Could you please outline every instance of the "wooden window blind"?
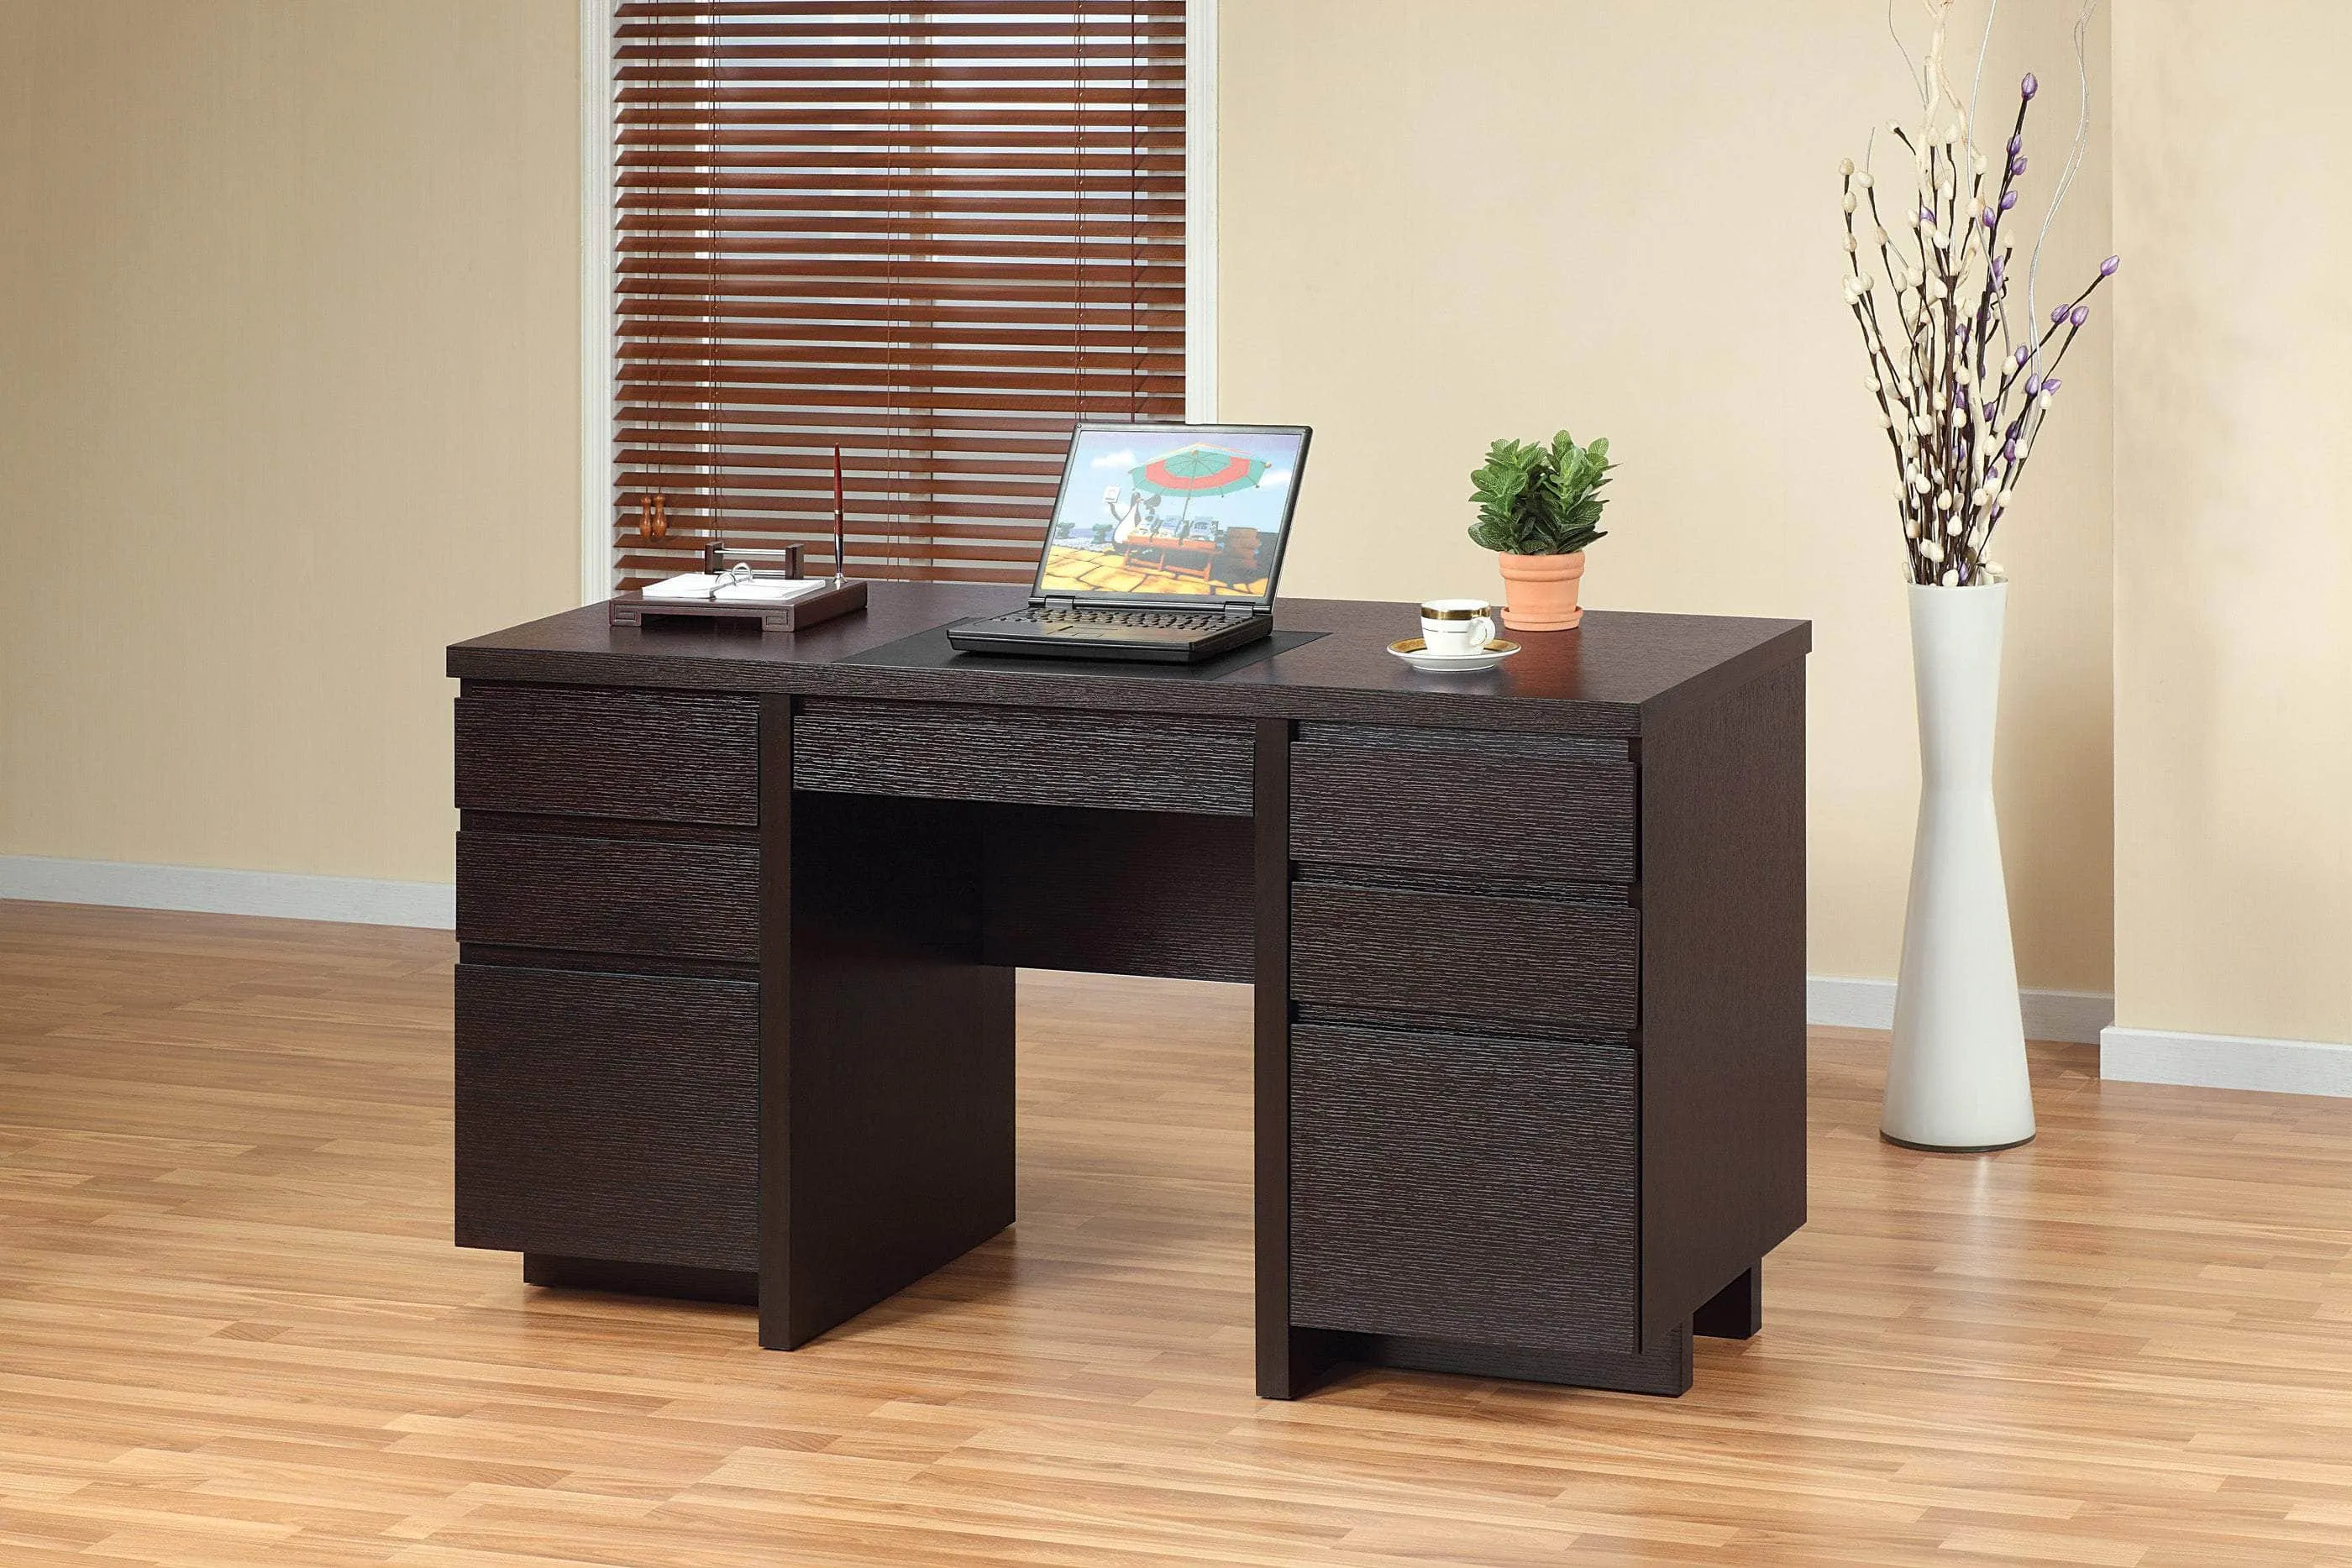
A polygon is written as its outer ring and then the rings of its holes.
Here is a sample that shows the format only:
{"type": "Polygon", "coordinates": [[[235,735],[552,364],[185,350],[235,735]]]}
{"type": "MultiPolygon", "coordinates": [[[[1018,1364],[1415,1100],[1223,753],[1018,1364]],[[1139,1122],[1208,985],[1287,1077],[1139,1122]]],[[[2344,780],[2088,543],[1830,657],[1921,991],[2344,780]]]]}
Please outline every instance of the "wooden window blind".
{"type": "Polygon", "coordinates": [[[624,585],[693,566],[699,534],[715,527],[732,544],[810,543],[811,570],[831,570],[834,446],[842,447],[850,518],[849,570],[858,576],[1027,582],[1039,548],[1074,422],[1181,419],[1184,406],[1184,0],[943,0],[929,5],[746,0],[624,0],[615,9],[614,566],[624,585]],[[643,500],[660,492],[670,538],[651,542],[639,532],[643,500]]]}

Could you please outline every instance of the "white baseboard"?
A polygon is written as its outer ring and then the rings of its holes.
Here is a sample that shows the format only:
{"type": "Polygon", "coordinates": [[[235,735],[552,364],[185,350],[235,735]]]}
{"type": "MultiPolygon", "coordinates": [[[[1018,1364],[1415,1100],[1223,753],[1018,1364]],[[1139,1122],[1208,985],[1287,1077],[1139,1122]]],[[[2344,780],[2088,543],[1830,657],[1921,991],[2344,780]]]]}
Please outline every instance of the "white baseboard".
{"type": "MultiPolygon", "coordinates": [[[[1807,1022],[1814,1026],[1886,1030],[1892,1028],[1896,984],[1892,980],[1814,976],[1807,979],[1807,1022]]],[[[2025,1034],[2029,1040],[2074,1043],[2096,1043],[2114,1015],[2114,1000],[2109,994],[2027,989],[2021,996],[2025,1034]]]]}
{"type": "Polygon", "coordinates": [[[455,888],[449,884],[28,856],[0,856],[0,898],[337,922],[450,929],[455,925],[455,888]]]}
{"type": "MultiPolygon", "coordinates": [[[[455,925],[455,889],[450,884],[25,856],[0,856],[0,898],[447,929],[455,925]]],[[[2352,1097],[2352,1044],[2189,1034],[2112,1027],[2113,998],[2096,993],[2027,989],[2021,997],[2028,1039],[2101,1045],[2101,1076],[2111,1080],[2352,1097]]],[[[1807,1022],[1821,1026],[1885,1030],[1892,1025],[1895,987],[1892,980],[1816,976],[1807,980],[1807,1022]]]]}
{"type": "Polygon", "coordinates": [[[2110,1026],[2101,1033],[2100,1076],[2105,1080],[2352,1098],[2352,1043],[2199,1034],[2110,1026]]]}
{"type": "MultiPolygon", "coordinates": [[[[2095,993],[2026,990],[2021,994],[2025,1032],[2030,1040],[2099,1044],[2102,1080],[2352,1098],[2352,1043],[2196,1034],[2113,1026],[2113,997],[2095,993]]],[[[1806,987],[1809,1025],[1883,1030],[1891,1029],[1895,988],[1892,980],[1810,977],[1806,987]]]]}

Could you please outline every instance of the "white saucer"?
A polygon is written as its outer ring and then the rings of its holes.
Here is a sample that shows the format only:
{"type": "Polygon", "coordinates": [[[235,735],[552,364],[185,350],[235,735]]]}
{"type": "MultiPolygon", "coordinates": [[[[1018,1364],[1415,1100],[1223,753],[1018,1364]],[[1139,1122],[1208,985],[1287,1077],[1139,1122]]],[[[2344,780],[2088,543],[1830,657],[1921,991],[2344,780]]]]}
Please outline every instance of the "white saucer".
{"type": "Polygon", "coordinates": [[[1475,653],[1463,655],[1438,654],[1428,652],[1423,638],[1414,637],[1398,641],[1388,645],[1388,651],[1418,670],[1432,672],[1473,672],[1491,669],[1506,659],[1520,652],[1521,644],[1499,639],[1489,642],[1486,648],[1475,653]]]}

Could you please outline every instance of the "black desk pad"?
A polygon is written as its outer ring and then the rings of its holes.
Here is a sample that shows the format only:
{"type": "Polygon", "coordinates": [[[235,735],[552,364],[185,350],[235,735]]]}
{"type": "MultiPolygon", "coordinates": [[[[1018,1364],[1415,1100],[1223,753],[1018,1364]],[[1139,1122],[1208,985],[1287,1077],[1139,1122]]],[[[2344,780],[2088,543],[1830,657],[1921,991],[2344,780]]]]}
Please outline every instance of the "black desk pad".
{"type": "Polygon", "coordinates": [[[900,668],[1013,670],[1025,674],[1154,678],[1187,681],[1211,681],[1326,636],[1328,632],[1276,631],[1269,637],[1197,664],[1188,664],[1130,661],[958,653],[948,642],[946,627],[940,625],[843,659],[842,664],[900,668]]]}

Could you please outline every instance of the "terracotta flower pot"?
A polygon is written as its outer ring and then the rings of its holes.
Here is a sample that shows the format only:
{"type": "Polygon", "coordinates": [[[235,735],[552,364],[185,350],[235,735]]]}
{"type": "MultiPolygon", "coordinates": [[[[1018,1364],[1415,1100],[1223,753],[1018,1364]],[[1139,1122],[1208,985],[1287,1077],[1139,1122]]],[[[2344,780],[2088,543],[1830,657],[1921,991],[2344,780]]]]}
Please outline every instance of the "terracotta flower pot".
{"type": "Polygon", "coordinates": [[[1559,555],[1518,555],[1500,552],[1497,558],[1507,593],[1502,617],[1504,626],[1514,631],[1553,631],[1572,629],[1580,622],[1580,583],[1586,565],[1583,550],[1559,555]]]}

